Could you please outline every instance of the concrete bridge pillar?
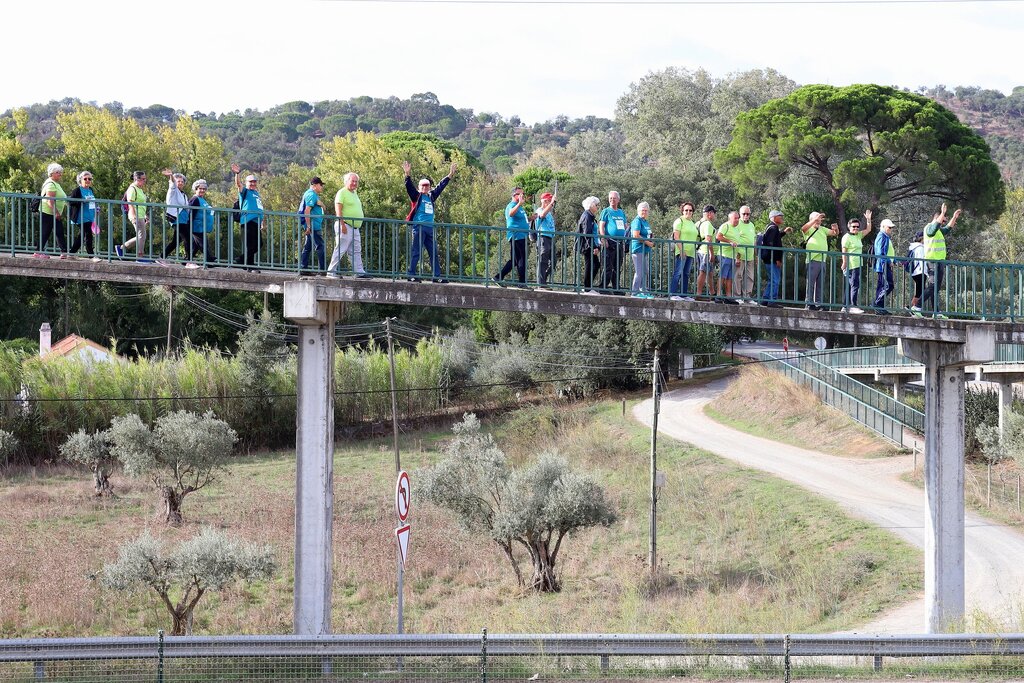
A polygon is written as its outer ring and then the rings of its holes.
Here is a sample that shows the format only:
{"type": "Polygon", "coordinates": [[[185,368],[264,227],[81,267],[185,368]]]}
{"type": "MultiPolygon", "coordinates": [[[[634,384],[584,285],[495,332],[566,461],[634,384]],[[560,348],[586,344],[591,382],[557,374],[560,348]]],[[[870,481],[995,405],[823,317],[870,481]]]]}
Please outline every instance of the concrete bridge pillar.
{"type": "Polygon", "coordinates": [[[904,387],[905,381],[902,375],[896,374],[892,376],[893,386],[893,399],[898,402],[902,402],[904,395],[904,387]]]}
{"type": "Polygon", "coordinates": [[[1024,381],[1024,374],[1007,374],[999,376],[999,384],[998,386],[999,400],[998,425],[1001,436],[1005,436],[1005,431],[1007,427],[1007,417],[1012,407],[1013,395],[1013,383],[1024,381]]]}
{"type": "Polygon", "coordinates": [[[964,540],[964,392],[965,366],[995,359],[996,337],[991,326],[968,326],[966,344],[900,339],[898,345],[900,353],[925,365],[925,453],[924,464],[926,512],[925,523],[925,566],[926,632],[939,633],[962,628],[965,611],[964,540]]]}
{"type": "Polygon", "coordinates": [[[298,339],[295,532],[295,568],[293,606],[293,630],[297,635],[318,635],[331,633],[331,599],[332,569],[334,389],[335,325],[338,315],[338,302],[317,301],[315,283],[299,281],[285,283],[284,316],[298,325],[298,339]]]}

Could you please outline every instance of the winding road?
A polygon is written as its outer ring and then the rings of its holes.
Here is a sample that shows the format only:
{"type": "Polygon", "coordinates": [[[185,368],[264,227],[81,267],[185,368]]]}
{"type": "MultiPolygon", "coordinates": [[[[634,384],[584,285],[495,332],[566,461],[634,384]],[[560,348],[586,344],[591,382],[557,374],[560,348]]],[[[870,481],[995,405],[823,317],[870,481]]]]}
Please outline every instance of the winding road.
{"type": "MultiPolygon", "coordinates": [[[[912,456],[876,459],[844,458],[791,446],[744,433],[718,423],[705,415],[702,408],[719,394],[731,380],[724,378],[704,385],[672,391],[663,395],[658,432],[691,444],[748,467],[761,470],[797,484],[840,505],[853,516],[881,526],[917,547],[924,548],[924,492],[900,480],[900,474],[912,470],[912,456]]],[[[966,519],[966,607],[969,629],[1016,631],[1021,628],[1024,605],[1024,534],[969,512],[966,519]]],[[[923,595],[855,630],[859,633],[918,633],[926,631],[925,607],[923,595]]],[[[634,407],[633,416],[646,426],[651,424],[652,404],[650,398],[634,407]]]]}

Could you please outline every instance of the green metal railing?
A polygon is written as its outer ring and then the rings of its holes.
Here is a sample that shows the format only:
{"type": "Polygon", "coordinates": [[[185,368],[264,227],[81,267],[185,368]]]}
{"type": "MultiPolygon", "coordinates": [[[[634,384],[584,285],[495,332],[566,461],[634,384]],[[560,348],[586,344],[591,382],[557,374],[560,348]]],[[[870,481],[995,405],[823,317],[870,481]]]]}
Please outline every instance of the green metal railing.
{"type": "MultiPolygon", "coordinates": [[[[876,368],[899,367],[915,367],[923,369],[923,364],[899,354],[896,345],[863,347],[832,351],[819,357],[821,362],[833,368],[876,368]]],[[[997,364],[1016,363],[1024,363],[1024,345],[1018,344],[996,344],[996,358],[991,362],[997,364]]]]}
{"type": "Polygon", "coordinates": [[[921,433],[923,429],[924,414],[894,400],[890,396],[849,378],[809,356],[795,353],[761,352],[760,360],[767,363],[769,367],[781,372],[792,380],[811,389],[823,402],[846,413],[852,418],[900,446],[904,446],[904,428],[908,427],[921,433]]]}
{"type": "MultiPolygon", "coordinates": [[[[149,221],[149,234],[140,257],[126,253],[125,260],[144,263],[157,260],[203,267],[247,267],[262,270],[326,274],[315,254],[305,269],[300,263],[304,237],[297,212],[263,211],[261,230],[250,236],[233,218],[232,209],[213,208],[211,231],[196,238],[205,248],[190,256],[183,248],[167,253],[168,245],[173,244],[175,228],[165,216],[166,204],[146,203],[143,210],[149,221]],[[246,251],[255,251],[255,262],[243,264],[246,251]]],[[[941,284],[934,278],[925,278],[924,287],[938,304],[923,312],[927,315],[947,314],[959,318],[1015,321],[1024,319],[1024,265],[943,261],[945,276],[941,284]]],[[[782,248],[780,293],[773,301],[763,297],[769,275],[754,246],[745,249],[756,265],[748,284],[737,282],[732,297],[719,297],[718,258],[715,263],[711,291],[695,292],[698,267],[694,261],[687,277],[674,288],[672,281],[679,242],[654,237],[639,293],[644,296],[668,296],[672,294],[806,306],[807,250],[782,248]]],[[[504,227],[435,223],[432,231],[439,259],[439,279],[488,285],[512,254],[504,227]]],[[[405,220],[366,218],[360,230],[364,268],[373,276],[392,279],[433,277],[429,254],[423,253],[413,273],[410,269],[414,232],[405,220]]],[[[0,254],[60,256],[55,238],[41,246],[42,216],[29,210],[34,194],[0,193],[0,254]]],[[[552,235],[553,260],[549,287],[565,291],[583,292],[588,255],[581,253],[576,231],[557,231],[552,235]]],[[[110,261],[118,258],[114,248],[136,234],[119,201],[97,199],[97,227],[94,258],[110,261]]],[[[588,288],[601,293],[630,293],[635,273],[627,239],[618,243],[622,249],[601,249],[595,279],[588,288]],[[618,278],[606,278],[616,264],[619,258],[618,278]]],[[[849,285],[840,268],[841,252],[815,252],[822,260],[822,309],[839,310],[845,306],[849,285]]],[[[908,314],[914,291],[913,271],[920,263],[899,256],[893,259],[894,288],[884,307],[896,314],[908,314]]],[[[851,305],[870,310],[875,292],[874,256],[863,257],[861,290],[851,305]]],[[[525,278],[520,281],[515,270],[502,284],[537,287],[537,245],[528,242],[525,278]]],[[[324,266],[335,248],[334,215],[323,216],[324,266]]],[[[69,225],[67,243],[84,240],[91,226],[69,225]]],[[[352,274],[351,258],[345,259],[342,274],[352,274]]]]}

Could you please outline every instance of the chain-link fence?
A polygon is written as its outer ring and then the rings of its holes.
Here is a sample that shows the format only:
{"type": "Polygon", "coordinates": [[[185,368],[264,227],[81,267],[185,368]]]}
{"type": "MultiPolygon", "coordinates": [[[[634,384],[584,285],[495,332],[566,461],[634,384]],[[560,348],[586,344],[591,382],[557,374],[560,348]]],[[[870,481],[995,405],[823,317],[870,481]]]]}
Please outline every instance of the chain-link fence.
{"type": "Polygon", "coordinates": [[[0,641],[0,681],[153,681],[160,683],[187,681],[455,681],[616,680],[823,680],[828,679],[885,681],[905,679],[952,680],[1021,678],[1024,673],[1024,634],[886,635],[489,635],[378,635],[177,637],[16,640],[0,641]]]}

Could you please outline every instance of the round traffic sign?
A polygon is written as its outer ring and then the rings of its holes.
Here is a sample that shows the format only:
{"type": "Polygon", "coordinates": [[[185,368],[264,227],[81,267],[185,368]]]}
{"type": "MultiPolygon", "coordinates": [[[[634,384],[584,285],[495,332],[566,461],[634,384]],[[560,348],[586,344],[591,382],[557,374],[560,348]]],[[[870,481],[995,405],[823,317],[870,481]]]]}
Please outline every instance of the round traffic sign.
{"type": "Polygon", "coordinates": [[[401,522],[405,522],[409,516],[411,500],[411,492],[410,479],[408,473],[404,470],[399,472],[396,484],[395,497],[395,507],[397,516],[401,522]]]}
{"type": "Polygon", "coordinates": [[[824,337],[820,336],[815,339],[814,343],[816,350],[822,351],[827,348],[827,341],[824,337]]]}

